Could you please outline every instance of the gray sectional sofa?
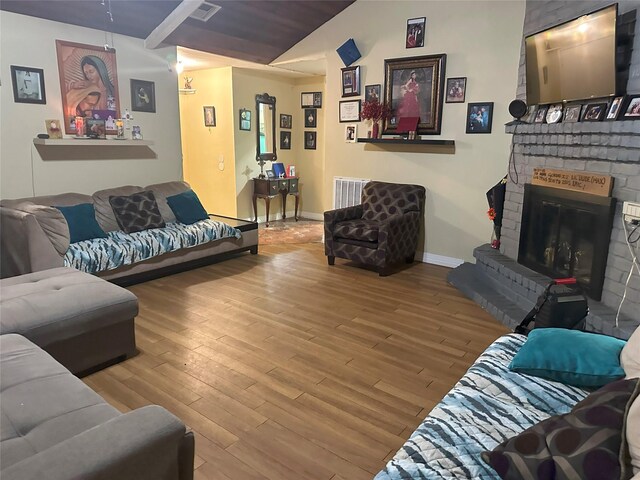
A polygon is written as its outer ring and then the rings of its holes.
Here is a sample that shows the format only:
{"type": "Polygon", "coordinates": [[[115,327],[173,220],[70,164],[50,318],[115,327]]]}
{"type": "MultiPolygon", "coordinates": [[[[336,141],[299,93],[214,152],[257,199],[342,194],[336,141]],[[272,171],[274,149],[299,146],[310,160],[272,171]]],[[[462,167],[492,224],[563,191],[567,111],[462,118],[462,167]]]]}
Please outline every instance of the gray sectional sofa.
{"type": "MultiPolygon", "coordinates": [[[[129,195],[147,190],[153,191],[161,214],[167,223],[177,221],[165,198],[190,190],[190,186],[185,182],[176,181],[146,186],[126,186],[98,191],[91,195],[75,193],[4,200],[0,201],[0,219],[2,230],[0,237],[0,277],[4,278],[64,266],[70,245],[69,231],[64,216],[52,206],[70,206],[87,203],[93,204],[97,222],[107,234],[118,231],[119,227],[109,201],[110,196],[129,195]]],[[[241,234],[240,238],[223,238],[191,247],[159,254],[145,260],[122,265],[114,269],[91,272],[107,280],[122,284],[129,284],[214,262],[231,254],[246,251],[257,254],[258,242],[258,232],[256,223],[226,217],[211,215],[212,220],[223,222],[238,230],[241,234]]]]}

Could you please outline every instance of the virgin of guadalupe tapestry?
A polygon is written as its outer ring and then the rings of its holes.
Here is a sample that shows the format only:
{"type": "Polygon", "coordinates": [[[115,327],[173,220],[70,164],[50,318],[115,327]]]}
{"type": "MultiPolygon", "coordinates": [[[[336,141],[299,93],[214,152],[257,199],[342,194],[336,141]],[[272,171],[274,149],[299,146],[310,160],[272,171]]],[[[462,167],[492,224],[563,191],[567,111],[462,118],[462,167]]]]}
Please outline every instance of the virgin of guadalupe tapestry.
{"type": "Polygon", "coordinates": [[[76,134],[75,118],[79,116],[92,119],[100,119],[105,120],[107,133],[116,134],[116,128],[115,120],[119,117],[119,97],[117,80],[116,57],[115,50],[99,46],[88,45],[56,40],[56,46],[64,115],[65,133],[70,134],[76,134]]]}

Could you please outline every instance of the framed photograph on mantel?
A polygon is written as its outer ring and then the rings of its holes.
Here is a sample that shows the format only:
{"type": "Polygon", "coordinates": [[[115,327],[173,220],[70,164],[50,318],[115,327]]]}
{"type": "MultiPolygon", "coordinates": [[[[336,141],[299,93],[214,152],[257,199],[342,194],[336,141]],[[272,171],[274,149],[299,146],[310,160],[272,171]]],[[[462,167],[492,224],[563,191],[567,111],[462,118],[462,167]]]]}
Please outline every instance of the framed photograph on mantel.
{"type": "Polygon", "coordinates": [[[385,83],[384,102],[392,109],[392,116],[385,121],[384,134],[394,134],[400,117],[419,117],[419,121],[417,134],[440,134],[441,129],[442,111],[444,92],[446,54],[390,59],[385,60],[385,83]]]}
{"type": "Polygon", "coordinates": [[[356,122],[360,121],[361,100],[353,100],[349,101],[339,101],[339,120],[341,123],[352,122],[356,122]]]}

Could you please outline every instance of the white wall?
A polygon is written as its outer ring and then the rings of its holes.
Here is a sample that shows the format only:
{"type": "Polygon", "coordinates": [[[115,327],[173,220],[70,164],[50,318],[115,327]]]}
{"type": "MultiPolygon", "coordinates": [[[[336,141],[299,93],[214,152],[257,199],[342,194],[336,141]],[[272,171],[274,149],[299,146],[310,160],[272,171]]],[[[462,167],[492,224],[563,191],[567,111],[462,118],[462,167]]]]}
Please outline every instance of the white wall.
{"type": "MultiPolygon", "coordinates": [[[[515,95],[525,5],[524,1],[381,1],[359,0],[277,59],[275,63],[326,54],[327,62],[326,94],[323,107],[325,116],[325,165],[322,196],[325,209],[331,209],[333,176],[349,176],[404,183],[419,183],[427,188],[425,253],[472,260],[472,248],[489,241],[492,228],[486,214],[488,207],[484,193],[506,173],[509,153],[510,136],[505,134],[503,124],[511,120],[506,108],[515,95]],[[466,102],[495,102],[492,134],[465,135],[466,104],[444,104],[442,134],[436,138],[456,140],[456,155],[365,151],[363,144],[344,143],[344,124],[338,123],[338,103],[340,99],[340,68],[344,66],[334,50],[350,37],[354,38],[363,56],[354,65],[361,65],[362,84],[384,84],[384,59],[447,53],[446,77],[467,76],[466,102]],[[405,49],[406,19],[423,16],[427,18],[427,29],[424,48],[405,49]]],[[[359,127],[359,136],[366,136],[367,124],[362,122],[359,127]]]]}
{"type": "Polygon", "coordinates": [[[90,152],[82,147],[53,147],[57,155],[74,160],[43,160],[32,139],[39,133],[45,133],[45,119],[62,119],[62,104],[55,44],[56,39],[95,45],[105,45],[105,32],[0,11],[0,72],[2,83],[0,90],[0,197],[10,198],[72,191],[90,193],[98,189],[130,184],[143,185],[182,178],[178,98],[176,73],[168,70],[168,61],[176,58],[176,47],[153,50],[145,50],[142,40],[118,35],[108,36],[116,51],[120,104],[121,111],[130,107],[130,78],[155,82],[156,100],[156,113],[134,112],[133,124],[141,126],[145,140],[156,142],[150,149],[111,147],[90,152]],[[14,103],[10,73],[10,64],[44,69],[47,105],[14,103]],[[121,156],[117,161],[107,157],[121,156]]]}

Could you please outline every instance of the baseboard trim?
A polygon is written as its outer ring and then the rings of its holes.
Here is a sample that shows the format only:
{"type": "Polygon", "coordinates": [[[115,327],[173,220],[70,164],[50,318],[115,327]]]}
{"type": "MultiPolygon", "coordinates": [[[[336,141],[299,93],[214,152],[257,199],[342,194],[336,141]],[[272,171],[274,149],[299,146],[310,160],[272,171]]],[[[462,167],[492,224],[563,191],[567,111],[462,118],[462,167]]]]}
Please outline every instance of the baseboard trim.
{"type": "MultiPolygon", "coordinates": [[[[325,216],[321,213],[308,212],[303,211],[299,213],[298,219],[302,218],[312,220],[323,221],[325,216]]],[[[276,213],[270,213],[269,219],[272,221],[281,220],[282,216],[281,212],[276,213]]],[[[258,216],[258,223],[266,223],[266,215],[258,216]]],[[[290,211],[287,211],[287,219],[294,219],[294,210],[290,211]]],[[[249,218],[244,218],[244,220],[249,221],[253,221],[253,217],[249,218]]]]}
{"type": "Polygon", "coordinates": [[[422,257],[422,262],[451,268],[455,268],[464,263],[464,260],[457,258],[440,255],[436,254],[428,253],[424,253],[422,257]]]}
{"type": "Polygon", "coordinates": [[[322,213],[318,213],[302,211],[303,212],[300,212],[299,218],[301,217],[307,219],[321,221],[325,220],[324,219],[324,214],[322,213]]]}

